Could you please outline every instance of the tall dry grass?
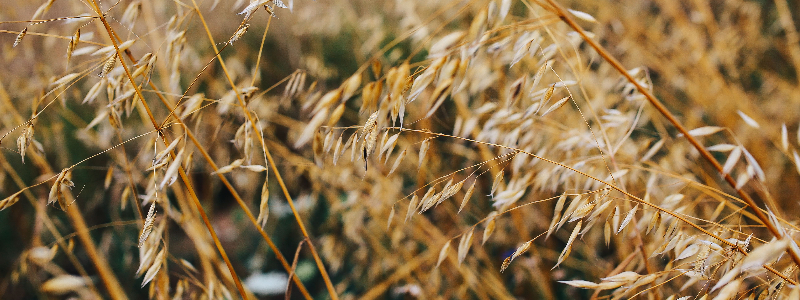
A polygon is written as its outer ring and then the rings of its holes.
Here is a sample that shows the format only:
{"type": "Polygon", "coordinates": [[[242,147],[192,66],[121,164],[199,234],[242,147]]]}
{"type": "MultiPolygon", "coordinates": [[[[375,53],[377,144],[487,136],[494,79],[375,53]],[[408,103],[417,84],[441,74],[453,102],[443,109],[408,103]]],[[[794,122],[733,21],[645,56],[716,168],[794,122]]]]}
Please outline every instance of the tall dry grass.
{"type": "Polygon", "coordinates": [[[800,169],[798,115],[800,40],[797,33],[797,3],[785,1],[359,1],[61,1],[40,4],[3,3],[0,10],[2,159],[0,177],[0,295],[9,299],[50,298],[101,298],[214,299],[231,298],[460,299],[625,298],[678,299],[799,298],[796,202],[800,169]]]}

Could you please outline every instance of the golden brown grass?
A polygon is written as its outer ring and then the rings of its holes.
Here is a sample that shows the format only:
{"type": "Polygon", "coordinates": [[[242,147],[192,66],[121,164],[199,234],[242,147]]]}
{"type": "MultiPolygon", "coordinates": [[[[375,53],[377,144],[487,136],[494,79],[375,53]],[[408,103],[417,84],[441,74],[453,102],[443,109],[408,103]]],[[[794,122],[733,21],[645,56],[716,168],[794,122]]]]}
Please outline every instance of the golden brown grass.
{"type": "Polygon", "coordinates": [[[0,14],[1,65],[0,92],[3,156],[0,160],[0,274],[0,293],[10,299],[47,298],[173,298],[488,299],[629,298],[674,299],[799,298],[796,195],[800,188],[799,123],[800,44],[796,26],[796,2],[700,1],[309,1],[103,2],[87,1],[8,4],[0,14]]]}

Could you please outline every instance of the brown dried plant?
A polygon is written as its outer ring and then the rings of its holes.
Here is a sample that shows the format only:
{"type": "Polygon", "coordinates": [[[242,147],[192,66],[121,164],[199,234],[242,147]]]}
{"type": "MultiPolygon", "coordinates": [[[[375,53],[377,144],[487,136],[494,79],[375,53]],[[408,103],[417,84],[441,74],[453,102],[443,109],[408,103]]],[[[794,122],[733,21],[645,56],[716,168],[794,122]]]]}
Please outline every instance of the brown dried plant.
{"type": "Polygon", "coordinates": [[[796,112],[800,110],[800,37],[797,32],[797,3],[785,1],[568,1],[546,0],[392,1],[117,1],[48,1],[38,6],[8,2],[0,12],[0,93],[3,155],[0,159],[0,295],[5,299],[51,298],[262,299],[284,298],[377,299],[495,299],[626,298],[679,299],[800,298],[797,269],[800,264],[795,195],[800,188],[800,125],[796,112]]]}

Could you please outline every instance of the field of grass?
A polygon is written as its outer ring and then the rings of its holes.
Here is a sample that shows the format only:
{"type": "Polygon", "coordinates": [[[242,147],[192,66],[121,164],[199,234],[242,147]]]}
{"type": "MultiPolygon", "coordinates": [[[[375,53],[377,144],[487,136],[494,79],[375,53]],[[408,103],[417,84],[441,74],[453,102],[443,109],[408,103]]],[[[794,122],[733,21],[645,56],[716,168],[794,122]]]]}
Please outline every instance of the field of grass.
{"type": "Polygon", "coordinates": [[[628,299],[799,299],[800,233],[800,84],[800,1],[612,0],[462,0],[428,1],[312,0],[162,1],[37,0],[0,3],[0,299],[628,299]]]}

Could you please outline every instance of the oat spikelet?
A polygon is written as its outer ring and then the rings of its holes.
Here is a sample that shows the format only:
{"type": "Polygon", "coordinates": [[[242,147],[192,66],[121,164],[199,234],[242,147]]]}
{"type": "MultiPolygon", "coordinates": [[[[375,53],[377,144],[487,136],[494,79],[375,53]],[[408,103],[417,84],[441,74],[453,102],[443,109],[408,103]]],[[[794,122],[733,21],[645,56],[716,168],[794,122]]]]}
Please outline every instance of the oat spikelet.
{"type": "Polygon", "coordinates": [[[156,275],[160,269],[164,261],[165,256],[165,252],[162,248],[159,253],[157,255],[153,263],[145,275],[141,286],[144,287],[148,283],[153,280],[156,275]]]}
{"type": "Polygon", "coordinates": [[[334,127],[336,124],[341,118],[345,110],[345,105],[346,104],[342,103],[336,107],[332,112],[330,116],[328,121],[327,126],[332,127],[334,127]]]}
{"type": "Polygon", "coordinates": [[[342,101],[348,100],[356,91],[360,87],[362,79],[361,73],[360,72],[353,75],[343,83],[341,87],[342,91],[342,101]]]}
{"type": "Polygon", "coordinates": [[[561,218],[561,213],[568,195],[564,192],[558,199],[554,209],[554,216],[549,227],[546,235],[546,239],[549,238],[549,237],[560,222],[559,221],[561,218]]]}
{"type": "Polygon", "coordinates": [[[183,135],[179,136],[170,143],[166,148],[162,150],[157,153],[154,159],[154,163],[158,163],[162,161],[178,144],[182,139],[183,135]]]}
{"type": "Polygon", "coordinates": [[[582,280],[573,280],[569,281],[557,281],[560,283],[568,284],[568,285],[579,288],[588,289],[597,289],[599,286],[599,284],[593,282],[582,280]]]}
{"type": "Polygon", "coordinates": [[[399,136],[399,131],[398,133],[393,135],[390,137],[384,142],[381,144],[383,145],[380,150],[378,157],[380,158],[385,152],[387,160],[396,144],[397,140],[399,136]]]}
{"type": "MultiPolygon", "coordinates": [[[[548,110],[541,114],[543,115],[540,116],[544,116],[560,108],[565,105],[570,98],[570,96],[568,96],[561,99],[557,102],[552,105],[548,110]]],[[[549,89],[548,92],[551,92],[549,89]]]]}
{"type": "Polygon", "coordinates": [[[323,149],[324,143],[321,132],[317,131],[314,136],[312,143],[313,157],[316,165],[320,168],[322,168],[324,163],[323,156],[323,149]]]}
{"type": "Polygon", "coordinates": [[[377,140],[378,133],[378,129],[377,122],[378,112],[376,111],[370,115],[363,128],[364,144],[364,150],[367,155],[371,154],[375,148],[377,140]]]}
{"type": "Polygon", "coordinates": [[[16,47],[26,35],[28,30],[28,27],[25,27],[18,35],[15,40],[12,47],[16,47]]]}
{"type": "Polygon", "coordinates": [[[737,146],[732,150],[727,159],[723,167],[722,175],[723,174],[729,174],[733,169],[740,158],[742,153],[742,148],[741,146],[737,146]]]}
{"type": "Polygon", "coordinates": [[[501,273],[510,265],[511,261],[511,256],[510,256],[505,259],[504,260],[501,266],[501,273]]]}
{"type": "Polygon", "coordinates": [[[444,102],[447,98],[450,93],[452,86],[453,80],[452,78],[448,78],[438,84],[431,97],[434,101],[432,106],[428,109],[428,113],[426,114],[425,118],[431,117],[436,111],[444,102]]]}
{"type": "Polygon", "coordinates": [[[0,200],[0,211],[1,211],[9,207],[19,201],[19,196],[22,192],[23,191],[18,191],[18,192],[2,200],[0,200]]]}
{"type": "Polygon", "coordinates": [[[441,249],[439,254],[436,266],[436,268],[438,268],[447,256],[447,253],[450,247],[451,241],[448,241],[441,249]]]}
{"type": "MultiPolygon", "coordinates": [[[[336,165],[338,161],[339,158],[345,149],[342,146],[342,136],[340,135],[334,147],[333,160],[333,164],[336,165]]],[[[346,149],[346,144],[345,147],[346,149]]]]}
{"type": "Polygon", "coordinates": [[[569,12],[577,18],[585,21],[593,23],[597,23],[597,21],[594,17],[589,14],[584,12],[571,9],[567,9],[569,12]]]}
{"type": "Polygon", "coordinates": [[[65,168],[60,172],[55,181],[49,193],[48,200],[48,205],[55,203],[55,202],[60,200],[61,192],[61,185],[64,180],[65,177],[68,170],[68,169],[65,168]]]}
{"type": "Polygon", "coordinates": [[[653,216],[650,223],[647,228],[646,233],[647,235],[652,230],[657,230],[659,223],[660,225],[661,220],[661,216],[660,212],[655,212],[653,215],[653,216]]]}
{"type": "Polygon", "coordinates": [[[743,271],[751,270],[760,268],[764,265],[780,257],[786,250],[789,246],[791,242],[785,238],[777,241],[757,247],[749,253],[747,257],[743,259],[740,266],[743,271]]]}
{"type": "Polygon", "coordinates": [[[756,129],[760,128],[760,125],[753,119],[740,110],[737,110],[737,114],[745,121],[745,123],[751,127],[756,128],[756,129]]]}
{"type": "Polygon", "coordinates": [[[63,295],[68,293],[73,292],[79,291],[86,288],[87,280],[79,276],[62,274],[55,277],[46,281],[39,287],[41,291],[47,293],[57,295],[63,295]]]}
{"type": "Polygon", "coordinates": [[[555,84],[551,84],[546,91],[542,96],[541,100],[542,106],[546,103],[551,99],[554,92],[555,86],[555,84]]]}
{"type": "Polygon", "coordinates": [[[724,127],[712,126],[703,126],[705,127],[701,127],[693,129],[688,132],[689,135],[696,137],[698,137],[710,135],[718,132],[724,130],[724,127]]]}
{"type": "Polygon", "coordinates": [[[620,226],[618,230],[617,229],[617,234],[621,233],[624,228],[629,224],[633,217],[634,217],[639,205],[637,204],[632,210],[627,213],[620,226]]]}
{"type": "Polygon", "coordinates": [[[76,47],[80,40],[80,29],[81,28],[77,29],[75,33],[71,39],[68,45],[67,54],[67,65],[69,65],[69,62],[74,51],[76,47]]]}
{"type": "Polygon", "coordinates": [[[419,200],[415,193],[409,203],[406,216],[404,222],[408,221],[413,215],[413,214],[416,210],[419,200]]]}
{"type": "Polygon", "coordinates": [[[398,167],[405,157],[407,152],[408,151],[404,149],[398,156],[395,161],[391,169],[390,170],[389,174],[392,174],[398,167]]]}
{"type": "Polygon", "coordinates": [[[564,249],[561,253],[558,259],[557,264],[551,269],[554,269],[560,265],[564,260],[567,256],[568,257],[571,251],[572,246],[575,240],[575,239],[580,231],[582,226],[582,221],[583,220],[579,221],[575,228],[574,228],[564,249]]]}
{"type": "Polygon", "coordinates": [[[32,122],[29,122],[24,130],[20,136],[18,137],[17,142],[18,150],[21,156],[22,163],[24,164],[24,160],[26,155],[26,150],[30,145],[33,139],[34,127],[32,122]]]}
{"type": "Polygon", "coordinates": [[[460,191],[466,179],[459,181],[452,185],[448,184],[444,190],[442,191],[442,195],[440,201],[439,199],[439,203],[453,196],[459,191],[460,191]]]}
{"type": "Polygon", "coordinates": [[[591,202],[584,204],[578,208],[571,214],[571,219],[567,222],[572,222],[576,220],[580,219],[584,217],[590,212],[593,210],[597,203],[596,201],[592,202],[591,202]]]}
{"type": "Polygon", "coordinates": [[[788,151],[789,150],[788,131],[786,124],[782,124],[781,131],[781,144],[782,148],[784,151],[788,151]]]}
{"type": "MultiPolygon", "coordinates": [[[[484,231],[483,236],[482,245],[486,243],[486,242],[490,237],[495,229],[496,225],[495,224],[495,219],[493,216],[487,223],[486,227],[484,231]]],[[[492,214],[496,214],[494,211],[492,214]]]]}
{"type": "Polygon", "coordinates": [[[244,159],[238,159],[234,161],[229,165],[220,168],[216,171],[211,173],[211,175],[222,174],[228,173],[241,166],[244,161],[244,159]]]}
{"type": "Polygon", "coordinates": [[[692,244],[681,251],[679,255],[675,258],[675,261],[685,259],[694,255],[700,250],[700,246],[697,244],[692,244]]]}
{"type": "Polygon", "coordinates": [[[163,179],[159,186],[159,189],[163,189],[165,185],[169,184],[170,186],[174,181],[178,175],[179,170],[182,165],[181,163],[184,156],[184,148],[182,148],[175,157],[175,158],[168,168],[164,175],[163,179]]]}
{"type": "Polygon", "coordinates": [[[260,6],[265,5],[270,1],[268,0],[257,0],[253,1],[239,13],[237,14],[241,15],[243,14],[245,15],[244,19],[249,19],[252,14],[256,11],[257,11],[260,6]]]}
{"type": "Polygon", "coordinates": [[[495,176],[494,181],[491,190],[490,195],[494,196],[495,193],[499,187],[502,182],[503,182],[504,173],[502,170],[495,176]]]}
{"type": "Polygon", "coordinates": [[[142,247],[152,231],[154,223],[156,210],[155,207],[155,202],[152,202],[150,207],[141,233],[139,238],[138,247],[140,248],[142,247]]]}
{"type": "Polygon", "coordinates": [[[103,68],[100,74],[99,73],[99,77],[103,78],[107,76],[108,74],[115,66],[117,58],[117,54],[115,53],[109,57],[104,64],[103,68]]]}
{"type": "Polygon", "coordinates": [[[532,86],[531,87],[532,91],[533,91],[540,81],[543,76],[545,72],[550,66],[552,64],[552,60],[550,60],[546,62],[540,67],[535,75],[532,86]]]}
{"type": "Polygon", "coordinates": [[[395,206],[393,205],[390,212],[387,222],[387,229],[388,231],[391,227],[391,224],[395,214],[395,206]]]}
{"type": "Polygon", "coordinates": [[[554,232],[561,218],[561,213],[559,212],[555,212],[552,219],[550,224],[546,233],[546,239],[554,232]]]}
{"type": "Polygon", "coordinates": [[[740,279],[727,284],[718,294],[717,296],[712,299],[715,300],[724,300],[733,299],[737,294],[739,290],[739,288],[742,282],[742,280],[740,279]]]}
{"type": "Polygon", "coordinates": [[[518,247],[512,255],[505,259],[501,267],[501,272],[503,272],[510,264],[515,258],[523,254],[530,248],[532,241],[533,240],[530,240],[518,247]]]}
{"type": "Polygon", "coordinates": [[[460,213],[463,209],[465,207],[474,191],[475,185],[477,181],[478,180],[475,180],[465,194],[464,198],[463,199],[459,208],[458,213],[460,213]]]}
{"type": "Polygon", "coordinates": [[[708,151],[721,152],[729,152],[735,149],[737,146],[729,144],[716,144],[718,145],[714,145],[707,148],[708,151]]]}
{"type": "Polygon", "coordinates": [[[467,234],[463,235],[459,243],[458,252],[458,260],[459,264],[463,263],[464,259],[465,259],[471,245],[471,243],[474,231],[473,227],[467,234]]]}
{"type": "Polygon", "coordinates": [[[230,39],[229,38],[228,44],[231,44],[238,40],[245,34],[248,29],[250,25],[251,24],[243,24],[245,25],[239,27],[235,33],[234,33],[230,39]]]}
{"type": "Polygon", "coordinates": [[[265,166],[261,165],[243,165],[239,167],[254,172],[263,172],[268,170],[265,166]]]}
{"type": "Polygon", "coordinates": [[[269,214],[269,190],[266,178],[262,187],[259,210],[259,214],[257,218],[257,223],[263,228],[266,224],[269,214]]]}
{"type": "Polygon", "coordinates": [[[429,139],[425,139],[422,143],[420,147],[419,155],[418,166],[419,167],[421,168],[421,166],[425,158],[427,152],[429,148],[430,141],[429,139]]]}

